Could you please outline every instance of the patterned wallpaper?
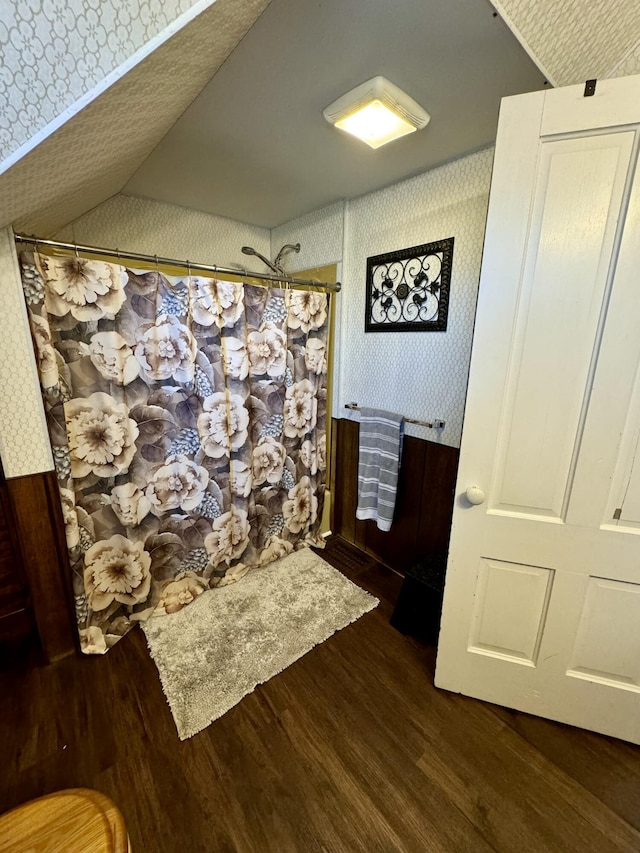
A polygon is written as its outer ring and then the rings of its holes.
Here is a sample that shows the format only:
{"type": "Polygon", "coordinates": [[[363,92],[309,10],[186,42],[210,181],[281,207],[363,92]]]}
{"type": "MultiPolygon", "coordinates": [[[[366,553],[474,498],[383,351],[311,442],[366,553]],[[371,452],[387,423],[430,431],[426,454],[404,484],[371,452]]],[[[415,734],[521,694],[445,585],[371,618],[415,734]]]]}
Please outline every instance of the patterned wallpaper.
{"type": "Polygon", "coordinates": [[[549,0],[490,0],[553,85],[560,86],[575,84],[594,77],[622,76],[640,72],[640,0],[549,0]]]}
{"type": "Polygon", "coordinates": [[[12,223],[15,230],[47,236],[120,191],[128,179],[217,70],[267,5],[270,0],[218,0],[159,47],[0,176],[0,227],[12,223]]]}
{"type": "Polygon", "coordinates": [[[299,254],[292,253],[285,256],[285,269],[292,273],[299,270],[309,269],[340,261],[342,257],[343,243],[343,218],[344,206],[341,202],[298,218],[271,230],[271,254],[273,258],[285,243],[301,243],[301,250],[299,254]]]}
{"type": "Polygon", "coordinates": [[[361,405],[379,407],[421,420],[444,419],[447,425],[442,432],[407,424],[407,434],[459,447],[493,157],[493,147],[466,157],[388,188],[349,202],[347,206],[345,252],[343,264],[342,325],[338,356],[340,364],[340,407],[342,416],[348,416],[343,407],[346,402],[354,401],[361,405]],[[369,256],[445,238],[455,237],[447,332],[364,333],[366,260],[369,256]]]}
{"type": "Polygon", "coordinates": [[[250,245],[268,257],[270,252],[270,230],[222,217],[147,199],[118,194],[64,228],[56,235],[56,239],[143,253],[224,266],[239,265],[244,268],[266,271],[260,260],[241,254],[242,245],[250,245]]]}
{"type": "Polygon", "coordinates": [[[447,426],[441,433],[407,423],[407,434],[459,447],[493,155],[493,149],[488,149],[390,187],[340,205],[335,205],[280,226],[272,231],[272,253],[285,242],[302,242],[300,256],[292,255],[288,269],[292,270],[339,261],[343,289],[339,297],[336,330],[336,373],[334,377],[334,417],[359,418],[344,407],[345,402],[385,408],[419,419],[443,418],[447,426]],[[444,333],[364,333],[366,258],[373,255],[451,236],[455,238],[448,331],[444,333]]]}
{"type": "Polygon", "coordinates": [[[0,364],[0,382],[2,386],[0,397],[0,454],[5,476],[9,478],[26,475],[53,469],[53,460],[47,430],[44,410],[20,277],[12,232],[10,228],[0,230],[0,298],[2,305],[0,316],[0,340],[4,342],[0,364]]]}
{"type": "Polygon", "coordinates": [[[0,75],[0,162],[7,157],[93,89],[144,46],[155,47],[162,38],[156,39],[164,30],[176,31],[183,22],[177,20],[192,8],[194,12],[211,4],[201,0],[129,0],[29,0],[29,2],[4,2],[0,4],[0,54],[2,58],[0,75]]]}
{"type": "Polygon", "coordinates": [[[614,77],[630,76],[640,74],[640,38],[622,59],[619,64],[615,67],[610,75],[614,77]]]}

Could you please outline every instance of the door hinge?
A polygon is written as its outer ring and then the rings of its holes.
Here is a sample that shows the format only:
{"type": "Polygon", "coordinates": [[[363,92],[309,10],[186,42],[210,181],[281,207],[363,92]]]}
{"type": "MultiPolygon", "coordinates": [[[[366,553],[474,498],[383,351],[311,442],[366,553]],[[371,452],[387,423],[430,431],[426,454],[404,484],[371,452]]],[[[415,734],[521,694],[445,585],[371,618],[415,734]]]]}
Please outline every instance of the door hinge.
{"type": "Polygon", "coordinates": [[[616,508],[613,514],[613,519],[618,521],[621,517],[622,508],[616,508]]]}

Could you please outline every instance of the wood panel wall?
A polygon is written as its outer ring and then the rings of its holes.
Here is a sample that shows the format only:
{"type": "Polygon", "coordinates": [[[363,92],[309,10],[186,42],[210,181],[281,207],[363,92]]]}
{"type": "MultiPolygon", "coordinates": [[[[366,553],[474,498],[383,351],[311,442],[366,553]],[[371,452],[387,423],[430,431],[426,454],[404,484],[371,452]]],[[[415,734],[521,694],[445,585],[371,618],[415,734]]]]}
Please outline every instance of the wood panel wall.
{"type": "Polygon", "coordinates": [[[0,477],[0,667],[4,668],[12,663],[15,659],[31,650],[37,643],[37,634],[28,584],[24,572],[14,517],[6,481],[0,477]]]}
{"type": "Polygon", "coordinates": [[[0,481],[0,661],[4,665],[18,662],[22,654],[38,646],[47,661],[53,661],[74,651],[76,644],[71,598],[67,582],[68,562],[62,514],[55,473],[46,473],[0,481]]]}
{"type": "Polygon", "coordinates": [[[454,502],[454,494],[459,454],[458,449],[408,436],[404,438],[394,522],[389,532],[381,532],[372,521],[356,520],[359,423],[346,419],[333,419],[334,451],[332,476],[334,500],[333,505],[332,531],[393,569],[403,572],[424,555],[447,553],[454,502]]]}

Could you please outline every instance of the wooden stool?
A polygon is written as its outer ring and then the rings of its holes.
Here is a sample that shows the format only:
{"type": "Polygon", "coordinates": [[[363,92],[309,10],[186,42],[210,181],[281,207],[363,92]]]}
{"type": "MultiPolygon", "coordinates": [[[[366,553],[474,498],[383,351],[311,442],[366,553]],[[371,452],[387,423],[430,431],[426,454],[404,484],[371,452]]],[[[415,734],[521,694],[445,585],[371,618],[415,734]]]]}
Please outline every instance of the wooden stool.
{"type": "Polygon", "coordinates": [[[127,853],[130,849],[127,833],[122,815],[112,801],[104,795],[90,789],[67,789],[26,803],[0,816],[0,853],[127,853]]]}

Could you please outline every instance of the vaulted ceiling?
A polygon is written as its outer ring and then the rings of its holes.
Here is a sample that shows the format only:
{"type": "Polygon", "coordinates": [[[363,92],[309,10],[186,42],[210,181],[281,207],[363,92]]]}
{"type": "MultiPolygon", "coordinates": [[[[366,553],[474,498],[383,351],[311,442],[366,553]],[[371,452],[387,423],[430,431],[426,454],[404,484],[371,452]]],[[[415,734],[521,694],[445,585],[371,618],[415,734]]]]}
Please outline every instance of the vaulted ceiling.
{"type": "Polygon", "coordinates": [[[124,187],[124,192],[193,208],[270,228],[336,201],[368,193],[492,143],[495,138],[500,97],[542,88],[543,76],[487,0],[395,0],[330,0],[324,3],[274,0],[222,67],[124,187]],[[376,151],[327,124],[321,110],[347,91],[380,73],[407,92],[432,115],[428,127],[376,151]]]}
{"type": "Polygon", "coordinates": [[[371,191],[492,142],[500,96],[543,87],[545,78],[529,54],[562,85],[593,67],[598,74],[637,70],[638,0],[592,0],[588,17],[581,14],[582,0],[492,0],[455,0],[396,0],[229,0],[181,4],[202,12],[0,175],[0,222],[45,237],[119,191],[142,195],[270,227],[335,200],[371,191]],[[322,108],[351,87],[376,74],[383,74],[405,89],[433,115],[428,128],[376,152],[331,128],[322,120],[322,108]]]}

